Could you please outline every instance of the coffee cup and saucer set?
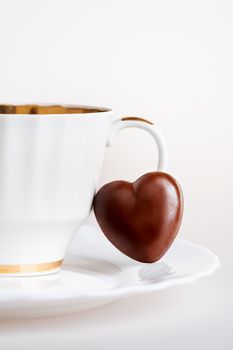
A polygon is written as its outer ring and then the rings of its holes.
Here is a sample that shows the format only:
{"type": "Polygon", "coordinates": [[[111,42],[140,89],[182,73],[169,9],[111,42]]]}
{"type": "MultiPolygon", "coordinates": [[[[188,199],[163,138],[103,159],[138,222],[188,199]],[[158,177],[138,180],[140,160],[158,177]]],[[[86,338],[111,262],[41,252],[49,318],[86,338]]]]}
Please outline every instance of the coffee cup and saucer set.
{"type": "Polygon", "coordinates": [[[129,116],[116,119],[112,110],[107,108],[67,105],[39,105],[35,104],[15,105],[6,105],[0,104],[0,319],[47,317],[57,316],[89,310],[125,297],[153,292],[173,286],[192,282],[202,277],[211,275],[219,265],[219,258],[206,248],[177,237],[182,220],[184,202],[181,186],[167,171],[167,149],[165,141],[161,133],[153,123],[143,118],[129,116]],[[158,151],[158,163],[155,171],[143,175],[133,183],[122,181],[114,181],[105,185],[97,191],[98,181],[106,146],[110,146],[120,131],[131,127],[143,129],[152,136],[158,151]],[[95,215],[96,223],[88,224],[87,219],[92,211],[95,215]]]}

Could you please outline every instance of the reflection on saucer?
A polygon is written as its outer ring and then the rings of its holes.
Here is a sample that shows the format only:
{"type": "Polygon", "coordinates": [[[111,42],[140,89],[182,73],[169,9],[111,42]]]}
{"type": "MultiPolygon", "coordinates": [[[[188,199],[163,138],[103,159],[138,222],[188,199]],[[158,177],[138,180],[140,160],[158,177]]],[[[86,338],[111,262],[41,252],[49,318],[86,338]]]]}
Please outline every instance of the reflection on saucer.
{"type": "Polygon", "coordinates": [[[1,277],[0,280],[0,291],[3,289],[14,289],[23,290],[34,290],[32,289],[40,290],[52,288],[56,288],[62,285],[62,281],[60,277],[60,273],[56,273],[54,274],[46,275],[42,276],[16,277],[1,277]]]}
{"type": "Polygon", "coordinates": [[[169,266],[166,263],[162,262],[156,262],[151,264],[145,265],[140,268],[138,272],[139,280],[144,284],[160,282],[167,279],[171,278],[171,277],[176,275],[175,271],[169,266]]]}

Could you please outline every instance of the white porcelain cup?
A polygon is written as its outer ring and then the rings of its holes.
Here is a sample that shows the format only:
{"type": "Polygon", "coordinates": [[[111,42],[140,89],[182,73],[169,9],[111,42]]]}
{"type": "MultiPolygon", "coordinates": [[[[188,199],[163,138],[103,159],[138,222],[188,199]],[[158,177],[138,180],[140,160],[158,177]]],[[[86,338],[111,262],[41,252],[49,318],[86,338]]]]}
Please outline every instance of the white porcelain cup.
{"type": "Polygon", "coordinates": [[[109,109],[94,107],[43,105],[0,105],[0,276],[19,276],[44,274],[58,271],[62,263],[67,247],[74,236],[90,213],[106,145],[110,144],[118,131],[130,127],[136,127],[148,131],[156,141],[159,153],[158,170],[166,170],[167,154],[164,139],[152,123],[140,118],[126,117],[114,121],[113,112],[109,109]]]}

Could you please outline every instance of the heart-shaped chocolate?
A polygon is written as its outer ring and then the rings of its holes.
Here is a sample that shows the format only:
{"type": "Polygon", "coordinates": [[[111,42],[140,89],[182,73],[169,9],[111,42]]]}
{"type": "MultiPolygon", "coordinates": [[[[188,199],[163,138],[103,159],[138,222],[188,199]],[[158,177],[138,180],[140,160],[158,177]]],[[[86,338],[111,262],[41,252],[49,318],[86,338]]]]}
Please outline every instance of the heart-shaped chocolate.
{"type": "Polygon", "coordinates": [[[122,181],[114,181],[103,186],[97,193],[94,199],[94,210],[98,223],[106,237],[110,240],[113,245],[129,257],[142,262],[153,262],[159,260],[166,252],[175,238],[178,232],[181,223],[183,211],[183,198],[181,188],[174,178],[168,174],[161,172],[153,172],[144,175],[133,183],[122,181]]]}

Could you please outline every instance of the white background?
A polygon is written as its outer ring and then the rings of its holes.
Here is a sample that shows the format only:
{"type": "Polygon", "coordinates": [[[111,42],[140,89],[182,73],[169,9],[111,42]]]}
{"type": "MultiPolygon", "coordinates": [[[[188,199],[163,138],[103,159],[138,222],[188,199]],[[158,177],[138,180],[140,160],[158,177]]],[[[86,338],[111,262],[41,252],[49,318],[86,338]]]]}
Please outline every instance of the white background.
{"type": "MultiPolygon", "coordinates": [[[[116,117],[127,115],[142,116],[153,120],[166,137],[169,149],[169,171],[182,185],[185,197],[185,214],[180,236],[208,247],[220,256],[222,266],[214,276],[190,285],[177,287],[154,294],[124,300],[98,310],[78,315],[54,319],[0,323],[0,349],[142,349],[232,349],[233,294],[232,268],[233,226],[233,102],[233,3],[229,0],[140,0],[37,0],[0,0],[0,102],[55,102],[106,106],[115,109],[116,117]]],[[[112,148],[107,150],[100,183],[115,179],[133,180],[143,173],[156,169],[156,153],[153,142],[147,134],[139,130],[125,130],[118,138],[112,148]]]]}

